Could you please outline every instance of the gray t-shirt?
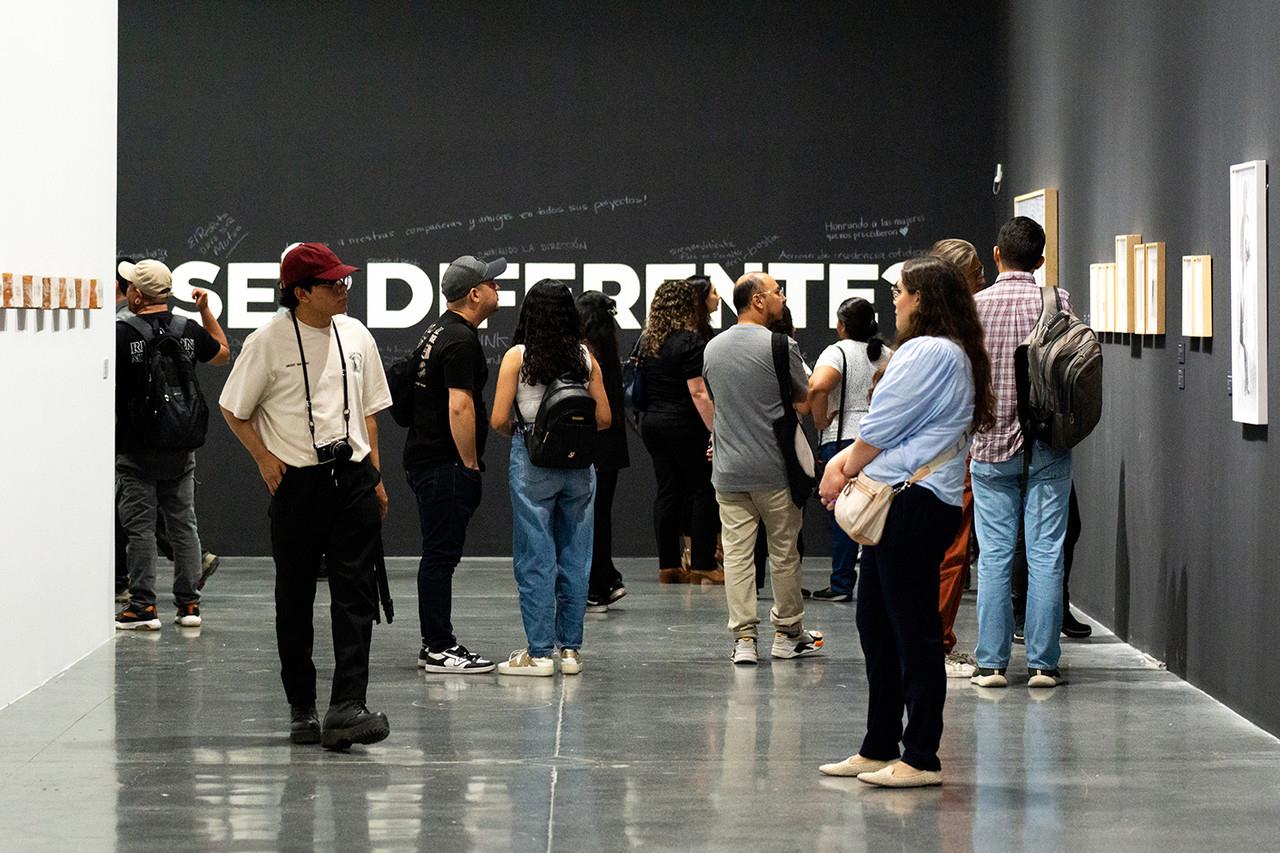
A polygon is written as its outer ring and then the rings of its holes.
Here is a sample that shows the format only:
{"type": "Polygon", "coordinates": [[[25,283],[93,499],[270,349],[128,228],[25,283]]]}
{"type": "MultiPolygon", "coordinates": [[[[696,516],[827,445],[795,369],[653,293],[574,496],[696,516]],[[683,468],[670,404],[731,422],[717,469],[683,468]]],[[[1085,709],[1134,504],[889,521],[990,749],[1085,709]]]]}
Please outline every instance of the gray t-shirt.
{"type": "MultiPolygon", "coordinates": [[[[712,484],[719,491],[760,491],[782,489],[788,486],[785,464],[773,432],[773,423],[784,415],[772,354],[772,332],[763,326],[739,323],[720,333],[707,344],[704,355],[703,375],[715,406],[712,484]]],[[[793,390],[802,400],[807,390],[806,372],[797,344],[790,340],[790,379],[793,390]]]]}

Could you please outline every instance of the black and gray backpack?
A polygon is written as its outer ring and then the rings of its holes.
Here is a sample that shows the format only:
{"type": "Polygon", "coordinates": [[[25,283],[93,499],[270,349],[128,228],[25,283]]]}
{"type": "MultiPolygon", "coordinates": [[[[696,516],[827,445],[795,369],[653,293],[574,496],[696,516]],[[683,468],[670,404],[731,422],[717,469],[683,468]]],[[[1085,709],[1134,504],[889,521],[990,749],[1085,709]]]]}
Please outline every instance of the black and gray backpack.
{"type": "Polygon", "coordinates": [[[1073,447],[1087,437],[1099,422],[1102,406],[1102,352],[1095,331],[1060,306],[1056,287],[1042,287],[1042,314],[1026,339],[1015,351],[1015,374],[1018,396],[1018,415],[1028,450],[1036,439],[1054,448],[1065,449],[1073,447]]]}
{"type": "Polygon", "coordinates": [[[147,374],[146,389],[142,396],[131,400],[128,407],[130,439],[135,446],[158,450],[189,450],[201,447],[206,439],[209,410],[200,388],[196,374],[196,358],[184,336],[187,320],[183,317],[174,315],[167,326],[157,329],[136,315],[120,320],[135,330],[144,340],[147,374]]]}
{"type": "Polygon", "coordinates": [[[566,469],[581,469],[589,467],[594,462],[596,439],[595,401],[585,384],[561,378],[553,381],[547,386],[532,425],[525,422],[516,403],[515,408],[516,419],[523,432],[526,449],[533,464],[540,467],[566,469]]]}

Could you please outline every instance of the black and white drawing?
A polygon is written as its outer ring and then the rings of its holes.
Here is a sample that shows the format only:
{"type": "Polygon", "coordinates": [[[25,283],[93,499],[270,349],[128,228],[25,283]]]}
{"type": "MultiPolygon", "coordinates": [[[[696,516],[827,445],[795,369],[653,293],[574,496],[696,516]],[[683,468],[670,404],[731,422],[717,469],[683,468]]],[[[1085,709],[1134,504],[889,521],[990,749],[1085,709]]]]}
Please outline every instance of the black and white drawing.
{"type": "Polygon", "coordinates": [[[1256,160],[1231,166],[1231,327],[1232,365],[1232,416],[1235,421],[1251,424],[1267,424],[1267,332],[1265,320],[1267,307],[1266,276],[1266,161],[1256,160]]]}

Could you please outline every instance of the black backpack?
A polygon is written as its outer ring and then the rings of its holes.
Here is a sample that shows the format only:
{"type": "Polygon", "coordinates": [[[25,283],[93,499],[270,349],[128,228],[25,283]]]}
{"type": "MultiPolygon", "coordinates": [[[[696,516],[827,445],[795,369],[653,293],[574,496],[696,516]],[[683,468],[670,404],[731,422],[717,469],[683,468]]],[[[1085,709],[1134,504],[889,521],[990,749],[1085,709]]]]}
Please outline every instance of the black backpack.
{"type": "Polygon", "coordinates": [[[594,464],[596,441],[595,401],[585,384],[561,378],[553,381],[547,386],[532,425],[527,425],[514,401],[516,419],[524,434],[525,447],[533,464],[540,467],[566,469],[582,469],[594,464]]]}
{"type": "Polygon", "coordinates": [[[185,348],[183,340],[187,319],[174,315],[166,327],[158,329],[135,315],[122,320],[141,335],[144,342],[147,380],[143,395],[131,399],[128,407],[130,444],[141,449],[176,450],[191,450],[202,446],[206,438],[209,410],[198,383],[194,352],[185,348]]]}
{"type": "Polygon", "coordinates": [[[433,333],[438,334],[442,327],[438,324],[434,324],[428,328],[421,341],[409,355],[393,363],[387,371],[388,386],[392,401],[391,411],[393,420],[400,426],[408,428],[414,426],[415,406],[415,391],[417,383],[425,377],[426,367],[425,348],[433,333]]]}
{"type": "Polygon", "coordinates": [[[1101,347],[1093,330],[1059,305],[1056,287],[1043,287],[1041,315],[1025,341],[1015,351],[1015,372],[1019,419],[1028,451],[1034,440],[1040,440],[1052,448],[1065,449],[1073,447],[1090,434],[1101,418],[1103,364],[1101,347]]]}

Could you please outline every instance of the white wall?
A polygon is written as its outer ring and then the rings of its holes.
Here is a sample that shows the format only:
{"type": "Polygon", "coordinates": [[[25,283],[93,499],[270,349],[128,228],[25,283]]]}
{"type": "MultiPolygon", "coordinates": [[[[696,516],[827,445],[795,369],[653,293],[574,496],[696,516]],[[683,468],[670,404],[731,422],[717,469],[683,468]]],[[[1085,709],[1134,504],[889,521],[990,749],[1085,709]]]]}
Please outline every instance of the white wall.
{"type": "Polygon", "coordinates": [[[0,272],[98,278],[108,307],[97,312],[0,310],[0,437],[0,592],[5,602],[0,624],[0,706],[8,705],[111,639],[114,380],[113,270],[116,212],[117,8],[110,0],[0,0],[0,272]]]}

